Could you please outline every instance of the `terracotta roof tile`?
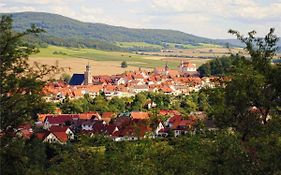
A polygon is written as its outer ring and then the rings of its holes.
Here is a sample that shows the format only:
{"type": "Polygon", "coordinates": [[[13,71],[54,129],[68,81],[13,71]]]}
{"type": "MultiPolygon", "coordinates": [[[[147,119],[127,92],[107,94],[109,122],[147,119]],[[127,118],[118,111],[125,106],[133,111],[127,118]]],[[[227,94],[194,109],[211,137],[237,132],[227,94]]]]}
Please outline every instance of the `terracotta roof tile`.
{"type": "Polygon", "coordinates": [[[145,119],[149,119],[149,114],[146,112],[131,112],[131,118],[134,119],[139,119],[144,120],[145,119]]]}

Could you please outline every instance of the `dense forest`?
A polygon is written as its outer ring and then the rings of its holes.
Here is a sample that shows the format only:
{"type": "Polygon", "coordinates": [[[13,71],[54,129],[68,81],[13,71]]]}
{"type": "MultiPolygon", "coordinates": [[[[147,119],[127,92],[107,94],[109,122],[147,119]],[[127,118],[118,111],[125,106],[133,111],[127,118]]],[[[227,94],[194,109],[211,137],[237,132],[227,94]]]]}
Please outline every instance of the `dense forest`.
{"type": "MultiPolygon", "coordinates": [[[[177,31],[172,30],[150,29],[134,29],[128,28],[97,23],[88,23],[82,22],[56,14],[33,12],[24,12],[20,13],[9,14],[13,17],[14,22],[13,26],[14,30],[22,32],[33,24],[47,31],[47,33],[41,34],[39,38],[43,42],[55,45],[77,47],[90,47],[109,50],[115,50],[122,49],[114,45],[115,42],[146,42],[146,43],[162,45],[164,43],[172,43],[185,44],[198,45],[199,43],[216,44],[220,44],[224,46],[225,42],[210,39],[196,36],[177,31]]],[[[145,49],[149,51],[155,51],[148,48],[145,49]]],[[[133,50],[142,49],[140,48],[136,48],[133,50]]]]}
{"type": "Polygon", "coordinates": [[[182,110],[187,113],[199,109],[205,111],[210,119],[214,120],[217,126],[216,130],[210,131],[199,125],[195,132],[176,138],[172,137],[161,139],[146,139],[135,141],[114,142],[101,135],[91,137],[78,136],[73,142],[62,145],[43,143],[35,138],[24,140],[14,135],[14,130],[23,122],[36,122],[36,114],[52,112],[52,104],[45,102],[42,93],[42,89],[47,82],[46,76],[50,78],[60,70],[55,66],[38,65],[31,67],[27,61],[29,55],[38,51],[35,46],[22,40],[22,36],[31,35],[37,36],[43,30],[33,26],[24,32],[18,33],[12,31],[12,18],[3,15],[0,22],[1,94],[0,98],[1,106],[0,110],[1,114],[1,148],[0,152],[1,174],[88,174],[224,174],[252,174],[261,175],[268,174],[276,175],[281,174],[281,85],[281,68],[279,64],[272,65],[271,61],[277,50],[276,43],[278,39],[273,29],[262,39],[256,38],[253,30],[246,38],[236,31],[228,31],[244,42],[250,55],[250,59],[237,55],[231,63],[231,69],[222,70],[227,76],[217,88],[205,89],[188,96],[173,97],[161,94],[139,94],[131,100],[128,108],[124,99],[114,99],[107,101],[102,94],[94,99],[85,98],[75,101],[66,101],[58,105],[67,113],[91,110],[99,111],[113,109],[117,111],[130,110],[146,110],[143,105],[146,98],[153,98],[158,105],[159,109],[169,108],[182,110]],[[250,110],[254,106],[257,110],[250,110]]]}

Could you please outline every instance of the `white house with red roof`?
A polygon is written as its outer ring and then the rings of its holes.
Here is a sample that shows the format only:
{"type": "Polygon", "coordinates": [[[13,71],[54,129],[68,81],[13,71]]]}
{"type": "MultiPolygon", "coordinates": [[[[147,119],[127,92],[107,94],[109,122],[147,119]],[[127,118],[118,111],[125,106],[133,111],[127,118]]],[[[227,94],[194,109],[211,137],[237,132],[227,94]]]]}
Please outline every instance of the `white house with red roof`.
{"type": "Polygon", "coordinates": [[[196,72],[197,71],[196,64],[191,63],[189,62],[185,62],[183,60],[180,66],[180,71],[183,72],[189,73],[190,72],[196,72]]]}

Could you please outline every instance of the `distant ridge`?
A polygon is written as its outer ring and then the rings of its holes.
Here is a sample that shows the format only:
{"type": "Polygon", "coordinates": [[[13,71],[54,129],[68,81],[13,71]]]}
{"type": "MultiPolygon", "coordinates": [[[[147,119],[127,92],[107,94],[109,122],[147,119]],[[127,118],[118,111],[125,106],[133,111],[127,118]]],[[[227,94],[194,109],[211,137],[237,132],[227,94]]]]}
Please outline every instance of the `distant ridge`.
{"type": "Polygon", "coordinates": [[[243,46],[236,40],[218,40],[201,37],[174,30],[154,29],[139,29],[129,28],[98,23],[89,23],[83,22],[60,15],[42,12],[22,12],[18,13],[9,13],[12,17],[14,21],[14,30],[18,31],[22,31],[34,24],[39,27],[45,29],[47,32],[40,37],[40,41],[55,45],[69,46],[74,47],[89,47],[108,50],[119,50],[123,49],[116,45],[116,42],[143,42],[152,44],[163,45],[163,43],[190,44],[189,45],[197,46],[202,43],[209,44],[215,44],[224,46],[228,43],[233,46],[243,46]]]}

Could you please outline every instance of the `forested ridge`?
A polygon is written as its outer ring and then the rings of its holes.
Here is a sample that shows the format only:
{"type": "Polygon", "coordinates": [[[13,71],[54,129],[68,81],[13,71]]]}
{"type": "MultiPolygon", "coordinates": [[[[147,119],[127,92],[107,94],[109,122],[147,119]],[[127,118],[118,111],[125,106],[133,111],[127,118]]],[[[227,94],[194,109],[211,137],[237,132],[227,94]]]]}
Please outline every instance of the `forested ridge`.
{"type": "Polygon", "coordinates": [[[17,31],[23,31],[28,28],[33,24],[47,31],[48,32],[40,36],[40,40],[47,43],[56,45],[76,47],[80,46],[111,50],[115,50],[122,49],[113,44],[115,42],[143,42],[162,45],[164,43],[173,43],[184,44],[199,45],[199,43],[218,44],[224,45],[224,42],[222,42],[206,38],[184,33],[179,31],[172,30],[152,29],[136,29],[97,23],[86,23],[59,15],[47,13],[35,12],[23,12],[19,13],[14,13],[10,14],[14,20],[13,28],[17,31]]]}

